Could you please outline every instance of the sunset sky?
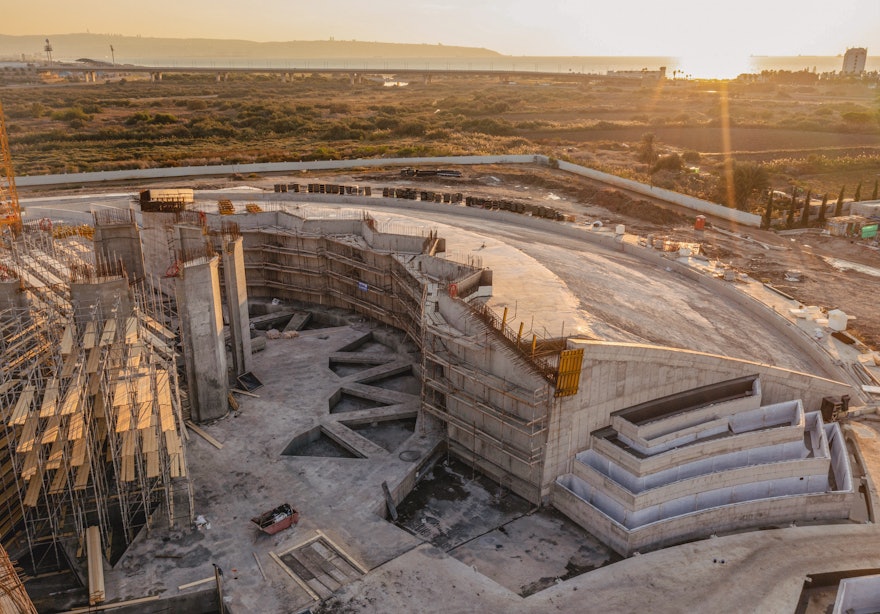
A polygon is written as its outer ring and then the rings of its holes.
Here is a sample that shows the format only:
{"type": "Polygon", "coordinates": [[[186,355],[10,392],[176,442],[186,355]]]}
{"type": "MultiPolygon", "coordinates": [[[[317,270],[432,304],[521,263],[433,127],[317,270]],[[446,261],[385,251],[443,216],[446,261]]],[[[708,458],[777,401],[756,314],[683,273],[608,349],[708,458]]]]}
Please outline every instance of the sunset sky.
{"type": "Polygon", "coordinates": [[[153,0],[138,2],[131,0],[30,0],[26,2],[9,2],[0,25],[0,34],[29,34],[48,35],[79,32],[170,37],[239,38],[258,41],[313,40],[325,39],[422,43],[486,47],[509,55],[607,55],[691,57],[705,55],[728,61],[750,55],[836,55],[853,46],[867,46],[870,54],[880,54],[880,0],[740,0],[724,2],[709,0],[529,0],[310,0],[153,0]]]}

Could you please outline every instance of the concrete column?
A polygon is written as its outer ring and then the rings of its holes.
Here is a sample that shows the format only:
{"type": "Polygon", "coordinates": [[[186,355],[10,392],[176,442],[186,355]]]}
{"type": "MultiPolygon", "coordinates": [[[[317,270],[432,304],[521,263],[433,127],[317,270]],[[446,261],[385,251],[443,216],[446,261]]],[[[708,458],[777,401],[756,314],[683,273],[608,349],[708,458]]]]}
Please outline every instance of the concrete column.
{"type": "Polygon", "coordinates": [[[234,372],[236,376],[251,370],[252,357],[247,290],[245,274],[242,237],[226,242],[223,253],[223,267],[227,306],[232,342],[232,353],[234,372]]]}
{"type": "Polygon", "coordinates": [[[144,259],[141,243],[140,233],[133,215],[129,223],[121,223],[101,224],[99,217],[96,217],[94,241],[96,254],[110,261],[117,259],[121,260],[131,283],[142,280],[145,274],[144,259]]]}
{"type": "Polygon", "coordinates": [[[25,306],[25,296],[22,291],[19,279],[11,279],[6,281],[0,281],[0,312],[7,309],[16,309],[25,306]]]}
{"type": "Polygon", "coordinates": [[[219,278],[219,257],[202,258],[183,264],[179,275],[176,279],[176,293],[192,417],[197,423],[219,418],[228,412],[228,376],[221,306],[219,278]]]}
{"type": "Polygon", "coordinates": [[[132,300],[129,290],[128,280],[123,277],[113,279],[106,279],[94,282],[74,282],[70,283],[71,301],[76,313],[90,313],[95,307],[99,317],[105,320],[112,317],[121,318],[128,317],[132,312],[132,300]]]}

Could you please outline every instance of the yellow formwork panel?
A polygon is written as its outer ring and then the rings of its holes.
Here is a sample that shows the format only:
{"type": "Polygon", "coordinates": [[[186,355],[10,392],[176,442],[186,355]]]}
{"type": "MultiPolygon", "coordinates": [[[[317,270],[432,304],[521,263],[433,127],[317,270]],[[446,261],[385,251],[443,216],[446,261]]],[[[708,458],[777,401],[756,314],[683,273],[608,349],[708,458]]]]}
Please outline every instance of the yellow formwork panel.
{"type": "Polygon", "coordinates": [[[583,358],[583,349],[577,349],[575,350],[565,350],[561,352],[559,362],[559,367],[557,376],[555,397],[571,396],[576,394],[579,389],[580,376],[583,358]]]}

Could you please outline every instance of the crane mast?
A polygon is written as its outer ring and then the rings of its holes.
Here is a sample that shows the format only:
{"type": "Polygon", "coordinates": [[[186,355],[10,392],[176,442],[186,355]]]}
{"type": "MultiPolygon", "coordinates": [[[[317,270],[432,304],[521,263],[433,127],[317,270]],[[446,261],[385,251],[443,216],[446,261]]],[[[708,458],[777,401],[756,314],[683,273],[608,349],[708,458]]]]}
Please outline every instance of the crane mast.
{"type": "Polygon", "coordinates": [[[20,233],[22,226],[21,214],[18,197],[15,185],[14,173],[7,135],[5,117],[0,103],[0,234],[5,234],[8,228],[15,236],[20,233]]]}

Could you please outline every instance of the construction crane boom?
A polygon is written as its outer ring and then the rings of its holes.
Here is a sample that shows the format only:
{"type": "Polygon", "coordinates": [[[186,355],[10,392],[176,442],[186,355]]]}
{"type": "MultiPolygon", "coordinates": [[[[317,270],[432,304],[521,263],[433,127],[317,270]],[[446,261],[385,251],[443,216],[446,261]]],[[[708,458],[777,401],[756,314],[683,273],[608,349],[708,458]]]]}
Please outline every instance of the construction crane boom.
{"type": "Polygon", "coordinates": [[[4,111],[0,102],[0,235],[8,229],[16,236],[21,231],[22,225],[20,206],[15,185],[14,173],[7,135],[4,111]]]}

